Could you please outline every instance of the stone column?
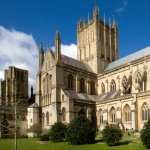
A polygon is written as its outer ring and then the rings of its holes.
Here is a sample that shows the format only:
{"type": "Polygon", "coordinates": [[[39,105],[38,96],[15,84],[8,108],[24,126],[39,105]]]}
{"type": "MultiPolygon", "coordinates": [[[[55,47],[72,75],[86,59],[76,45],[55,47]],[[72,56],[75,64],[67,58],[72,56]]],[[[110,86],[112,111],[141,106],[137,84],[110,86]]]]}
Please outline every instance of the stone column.
{"type": "Polygon", "coordinates": [[[132,119],[132,129],[135,130],[135,110],[133,110],[131,111],[132,119]]]}
{"type": "Polygon", "coordinates": [[[6,105],[8,105],[8,82],[6,78],[6,82],[5,91],[6,89],[5,95],[6,99],[5,100],[6,105]]]}
{"type": "Polygon", "coordinates": [[[136,121],[137,123],[136,116],[136,94],[134,94],[134,98],[132,103],[131,110],[132,124],[133,131],[134,130],[136,130],[136,121]]]}
{"type": "Polygon", "coordinates": [[[75,89],[77,93],[79,91],[78,86],[78,75],[76,73],[75,80],[75,89]]]}

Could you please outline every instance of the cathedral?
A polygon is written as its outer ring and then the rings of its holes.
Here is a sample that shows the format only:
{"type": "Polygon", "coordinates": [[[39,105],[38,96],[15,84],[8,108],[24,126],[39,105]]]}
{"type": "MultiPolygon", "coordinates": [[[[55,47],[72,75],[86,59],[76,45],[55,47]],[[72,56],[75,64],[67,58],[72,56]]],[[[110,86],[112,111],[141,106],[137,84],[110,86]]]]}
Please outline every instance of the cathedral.
{"type": "Polygon", "coordinates": [[[42,46],[39,51],[39,67],[36,79],[36,102],[29,107],[28,108],[28,128],[30,128],[36,124],[40,124],[43,131],[48,129],[56,122],[60,122],[67,124],[80,114],[86,115],[88,119],[92,120],[100,131],[105,127],[106,123],[113,124],[119,124],[120,127],[125,130],[131,130],[138,131],[142,129],[144,124],[150,117],[150,62],[150,47],[148,47],[122,58],[119,58],[118,38],[118,28],[115,21],[108,23],[100,16],[99,9],[100,8],[96,7],[93,10],[91,19],[87,21],[80,20],[77,25],[77,60],[61,54],[61,39],[59,31],[56,33],[55,42],[55,51],[50,49],[45,50],[42,46]]]}

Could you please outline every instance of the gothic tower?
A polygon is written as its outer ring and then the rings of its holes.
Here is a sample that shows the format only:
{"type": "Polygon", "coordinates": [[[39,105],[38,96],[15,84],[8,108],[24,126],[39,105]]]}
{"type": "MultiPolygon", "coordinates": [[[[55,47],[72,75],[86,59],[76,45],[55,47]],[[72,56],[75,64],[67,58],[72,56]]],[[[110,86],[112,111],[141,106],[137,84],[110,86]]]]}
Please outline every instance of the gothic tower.
{"type": "Polygon", "coordinates": [[[84,63],[88,64],[95,73],[103,73],[104,70],[107,65],[118,58],[118,36],[117,27],[114,21],[113,22],[111,26],[111,23],[107,24],[106,23],[105,18],[103,22],[101,18],[100,17],[99,9],[96,5],[95,8],[93,10],[93,14],[92,18],[87,21],[89,22],[87,22],[80,20],[77,26],[77,44],[78,50],[77,52],[78,60],[82,61],[84,63]]]}

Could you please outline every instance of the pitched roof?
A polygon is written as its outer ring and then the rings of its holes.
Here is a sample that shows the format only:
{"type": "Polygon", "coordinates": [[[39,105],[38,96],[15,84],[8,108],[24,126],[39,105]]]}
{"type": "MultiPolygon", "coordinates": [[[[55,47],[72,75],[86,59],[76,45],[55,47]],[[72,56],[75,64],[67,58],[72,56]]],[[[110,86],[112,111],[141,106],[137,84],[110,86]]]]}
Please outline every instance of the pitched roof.
{"type": "Polygon", "coordinates": [[[63,64],[69,65],[75,67],[89,72],[93,72],[91,68],[86,64],[85,64],[80,61],[67,56],[63,55],[61,57],[62,60],[61,60],[63,64]]]}
{"type": "Polygon", "coordinates": [[[146,56],[150,55],[150,46],[148,47],[147,47],[143,49],[129,55],[115,61],[111,63],[106,67],[105,71],[108,71],[116,68],[126,64],[131,63],[131,62],[139,59],[143,57],[147,57],[146,56]]]}
{"type": "Polygon", "coordinates": [[[75,99],[83,100],[90,101],[95,101],[98,97],[99,96],[93,95],[89,95],[85,93],[77,93],[76,91],[72,90],[64,90],[64,92],[70,97],[68,98],[75,99]]]}
{"type": "Polygon", "coordinates": [[[88,101],[86,100],[93,101],[101,101],[105,100],[112,99],[116,98],[120,96],[120,91],[117,91],[105,93],[98,96],[96,95],[89,95],[85,93],[77,93],[76,91],[72,90],[64,90],[64,92],[70,97],[68,98],[83,100],[88,101]]]}

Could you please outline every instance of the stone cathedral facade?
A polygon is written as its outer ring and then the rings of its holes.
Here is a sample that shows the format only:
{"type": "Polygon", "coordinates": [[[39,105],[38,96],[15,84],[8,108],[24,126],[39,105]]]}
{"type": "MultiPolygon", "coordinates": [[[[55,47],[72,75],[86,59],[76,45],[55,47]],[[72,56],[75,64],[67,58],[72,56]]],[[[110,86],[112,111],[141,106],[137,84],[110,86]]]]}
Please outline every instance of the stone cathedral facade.
{"type": "Polygon", "coordinates": [[[62,122],[66,124],[82,113],[95,122],[99,130],[103,129],[107,122],[110,124],[118,124],[123,129],[140,130],[145,122],[150,118],[150,47],[145,48],[130,55],[119,59],[118,38],[118,31],[117,26],[114,21],[110,24],[106,23],[101,17],[99,12],[99,8],[95,7],[93,10],[92,18],[86,22],[82,20],[78,22],[77,29],[77,59],[74,59],[61,54],[61,38],[59,33],[56,34],[55,41],[55,51],[51,50],[52,49],[45,50],[41,47],[39,54],[39,68],[36,81],[36,103],[32,105],[28,108],[28,129],[35,124],[41,124],[43,130],[48,129],[56,122],[62,122]]]}

